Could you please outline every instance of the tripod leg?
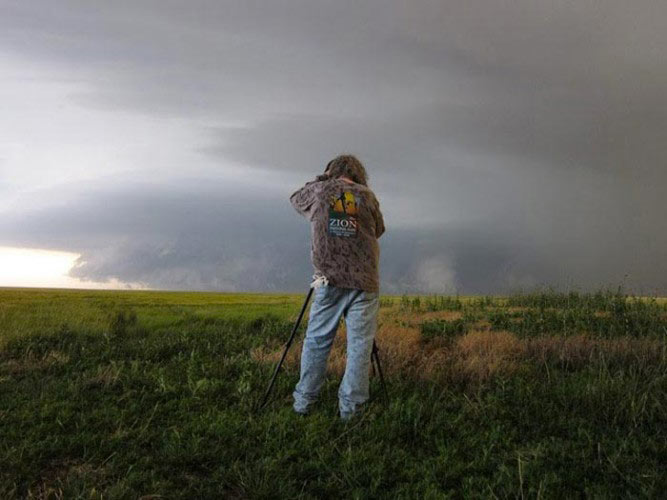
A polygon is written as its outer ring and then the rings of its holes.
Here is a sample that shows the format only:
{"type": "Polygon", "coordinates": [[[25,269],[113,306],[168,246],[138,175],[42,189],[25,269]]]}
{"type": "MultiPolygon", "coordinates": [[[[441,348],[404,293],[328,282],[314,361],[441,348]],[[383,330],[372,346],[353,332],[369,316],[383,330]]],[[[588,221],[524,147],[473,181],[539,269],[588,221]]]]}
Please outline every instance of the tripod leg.
{"type": "Polygon", "coordinates": [[[271,380],[258,409],[259,410],[263,409],[267,402],[276,380],[279,371],[284,361],[298,329],[314,289],[311,287],[306,297],[296,322],[289,338],[286,344],[280,360],[274,370],[271,380]]]}
{"type": "Polygon", "coordinates": [[[381,384],[383,391],[385,403],[388,403],[388,394],[383,373],[382,370],[379,357],[379,350],[374,339],[373,344],[372,352],[372,356],[377,366],[377,370],[380,377],[381,384]]]}

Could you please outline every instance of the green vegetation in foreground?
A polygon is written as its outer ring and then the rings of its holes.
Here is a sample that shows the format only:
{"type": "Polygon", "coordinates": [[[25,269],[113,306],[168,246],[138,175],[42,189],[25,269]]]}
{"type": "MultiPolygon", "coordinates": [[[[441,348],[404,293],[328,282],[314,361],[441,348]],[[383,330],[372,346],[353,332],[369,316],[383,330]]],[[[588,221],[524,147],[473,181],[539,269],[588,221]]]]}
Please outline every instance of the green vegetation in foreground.
{"type": "MultiPolygon", "coordinates": [[[[0,497],[107,498],[160,495],[166,498],[444,498],[449,497],[596,498],[661,497],[667,489],[667,306],[659,301],[630,299],[617,294],[528,294],[502,298],[405,297],[384,299],[381,315],[389,311],[462,311],[460,320],[433,320],[421,325],[425,350],[431,343],[459,338],[480,321],[487,321],[492,331],[511,331],[521,338],[566,337],[583,332],[600,339],[645,338],[657,343],[655,357],[627,356],[621,362],[597,356],[575,366],[551,358],[523,364],[515,373],[478,382],[455,376],[447,370],[433,380],[419,380],[397,374],[389,377],[390,405],[372,403],[363,417],[348,425],[339,422],[336,413],[338,379],[328,378],[319,408],[306,419],[291,414],[290,395],[299,373],[289,369],[279,377],[273,401],[262,414],[254,414],[254,406],[267,384],[273,366],[254,361],[250,354],[257,347],[281,349],[304,297],[284,295],[0,289],[0,497]]],[[[372,380],[371,393],[378,394],[377,380],[372,380]]]]}

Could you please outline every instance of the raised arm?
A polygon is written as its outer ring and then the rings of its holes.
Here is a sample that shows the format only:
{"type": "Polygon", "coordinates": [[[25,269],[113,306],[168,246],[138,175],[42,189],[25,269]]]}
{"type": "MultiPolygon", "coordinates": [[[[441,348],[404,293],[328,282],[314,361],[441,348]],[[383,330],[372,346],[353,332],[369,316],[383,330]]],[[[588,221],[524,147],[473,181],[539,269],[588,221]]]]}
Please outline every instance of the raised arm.
{"type": "Polygon", "coordinates": [[[307,182],[304,186],[295,192],[290,197],[290,201],[295,210],[302,215],[310,219],[312,218],[312,212],[316,198],[316,192],[321,182],[329,179],[329,175],[324,174],[316,176],[315,180],[307,182]]]}

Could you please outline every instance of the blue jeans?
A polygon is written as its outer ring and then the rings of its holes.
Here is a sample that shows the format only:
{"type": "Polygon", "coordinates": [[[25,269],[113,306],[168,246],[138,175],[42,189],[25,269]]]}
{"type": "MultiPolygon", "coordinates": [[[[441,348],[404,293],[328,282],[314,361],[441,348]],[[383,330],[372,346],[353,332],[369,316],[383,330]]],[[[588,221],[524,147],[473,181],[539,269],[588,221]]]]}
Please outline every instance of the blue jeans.
{"type": "Polygon", "coordinates": [[[313,293],[314,297],[310,310],[309,321],[302,351],[300,379],[293,394],[294,400],[293,409],[299,413],[308,413],[310,407],[317,399],[318,394],[324,382],[328,356],[333,343],[341,316],[345,315],[347,334],[347,358],[345,372],[338,391],[340,416],[348,420],[369,397],[369,367],[373,342],[377,327],[377,317],[379,302],[379,293],[326,285],[315,289],[313,293]]]}

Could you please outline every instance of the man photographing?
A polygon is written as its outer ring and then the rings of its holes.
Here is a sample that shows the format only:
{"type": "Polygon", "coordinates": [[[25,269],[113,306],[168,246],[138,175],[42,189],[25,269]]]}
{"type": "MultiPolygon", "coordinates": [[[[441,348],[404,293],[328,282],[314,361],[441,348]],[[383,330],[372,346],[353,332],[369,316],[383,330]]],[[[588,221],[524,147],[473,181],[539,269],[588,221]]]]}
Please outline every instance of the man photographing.
{"type": "Polygon", "coordinates": [[[367,185],[368,178],[365,169],[359,160],[351,155],[341,155],[329,162],[324,173],[308,183],[289,197],[293,207],[311,221],[311,255],[316,277],[322,285],[316,288],[310,311],[308,326],[302,349],[300,379],[293,394],[295,412],[306,415],[316,400],[324,381],[327,361],[341,316],[345,317],[347,333],[347,361],[344,376],[338,391],[340,417],[346,421],[353,417],[369,398],[369,367],[373,342],[377,326],[377,316],[379,304],[379,246],[377,240],[385,231],[383,218],[377,198],[367,185]]]}

